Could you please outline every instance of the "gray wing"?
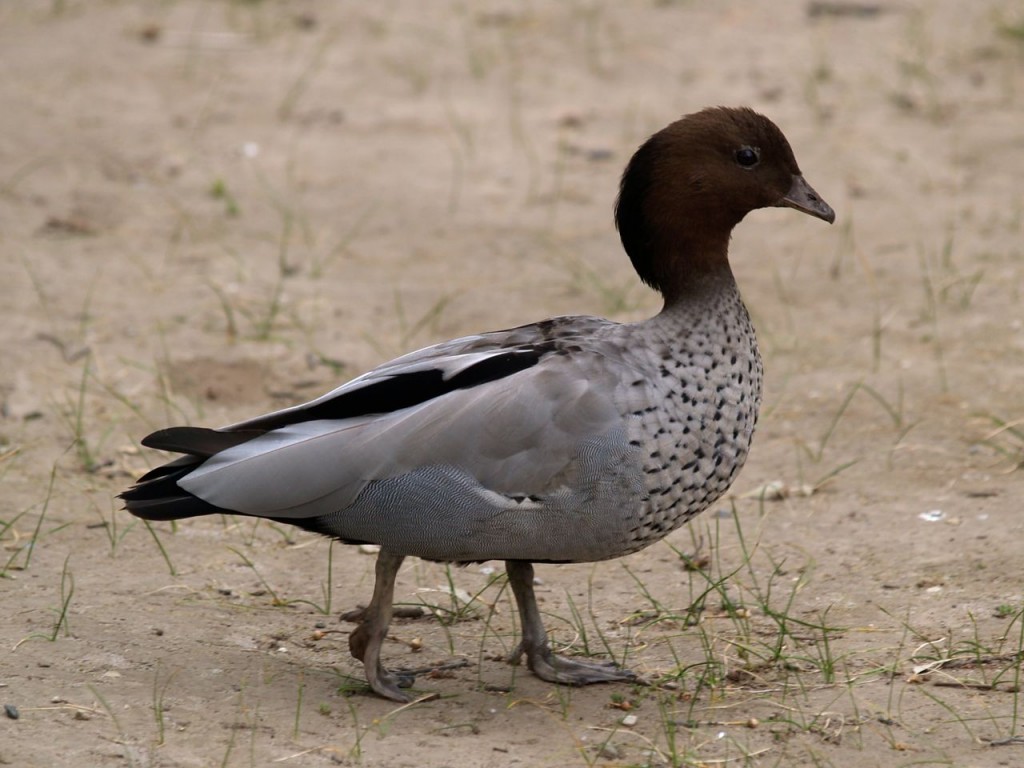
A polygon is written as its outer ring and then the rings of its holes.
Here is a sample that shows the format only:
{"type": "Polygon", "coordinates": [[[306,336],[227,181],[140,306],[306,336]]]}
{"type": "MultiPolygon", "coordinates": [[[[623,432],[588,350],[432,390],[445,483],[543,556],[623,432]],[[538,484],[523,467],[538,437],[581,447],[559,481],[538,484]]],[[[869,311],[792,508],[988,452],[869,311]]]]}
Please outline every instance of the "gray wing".
{"type": "Polygon", "coordinates": [[[503,333],[459,340],[401,357],[306,405],[236,425],[235,429],[269,428],[268,432],[215,454],[178,481],[180,488],[217,507],[255,515],[294,520],[321,516],[349,507],[370,483],[402,476],[426,467],[451,467],[480,487],[479,491],[511,496],[542,496],[572,481],[582,448],[623,427],[623,417],[613,400],[620,378],[615,375],[614,364],[599,352],[576,347],[571,355],[550,339],[538,339],[536,325],[503,333]],[[344,417],[345,408],[381,388],[395,394],[390,405],[379,403],[372,412],[344,417]],[[421,399],[409,388],[441,386],[442,394],[421,399]],[[335,417],[316,418],[321,412],[335,417]]]}

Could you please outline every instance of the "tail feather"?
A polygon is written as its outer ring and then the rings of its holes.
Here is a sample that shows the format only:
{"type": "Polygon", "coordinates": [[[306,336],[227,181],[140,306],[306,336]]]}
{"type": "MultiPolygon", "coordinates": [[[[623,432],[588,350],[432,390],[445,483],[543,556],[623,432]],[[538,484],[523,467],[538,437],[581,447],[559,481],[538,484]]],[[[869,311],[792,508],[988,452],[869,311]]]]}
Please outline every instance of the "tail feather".
{"type": "Polygon", "coordinates": [[[153,432],[141,441],[143,446],[185,454],[196,457],[208,458],[222,451],[248,441],[264,433],[267,430],[253,429],[226,431],[197,427],[172,427],[153,432]]]}
{"type": "Polygon", "coordinates": [[[142,441],[144,446],[187,454],[147,472],[130,488],[118,496],[125,502],[125,508],[134,515],[146,520],[163,521],[219,513],[233,514],[237,512],[212,505],[180,487],[177,482],[218,452],[242,443],[262,434],[265,430],[241,430],[232,432],[193,427],[174,427],[153,432],[142,441]]]}
{"type": "Polygon", "coordinates": [[[125,508],[135,516],[145,520],[156,521],[168,521],[217,513],[234,514],[234,512],[216,507],[190,494],[183,492],[178,496],[166,496],[159,499],[140,501],[130,499],[131,490],[119,496],[125,500],[125,508]]]}

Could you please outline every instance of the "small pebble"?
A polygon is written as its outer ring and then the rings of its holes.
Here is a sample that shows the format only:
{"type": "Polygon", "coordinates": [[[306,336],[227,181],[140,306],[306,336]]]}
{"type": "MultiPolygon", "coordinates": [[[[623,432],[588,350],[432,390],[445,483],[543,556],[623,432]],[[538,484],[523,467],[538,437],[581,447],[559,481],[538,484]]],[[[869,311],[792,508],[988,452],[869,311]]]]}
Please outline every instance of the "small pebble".
{"type": "Polygon", "coordinates": [[[780,480],[774,480],[763,485],[759,490],[759,496],[765,500],[784,500],[789,494],[789,490],[786,484],[780,480]]]}
{"type": "Polygon", "coordinates": [[[153,23],[142,26],[137,32],[139,37],[142,42],[150,44],[156,43],[159,40],[162,33],[162,29],[158,24],[153,23]]]}
{"type": "Polygon", "coordinates": [[[597,755],[606,760],[620,760],[622,755],[620,750],[616,745],[609,743],[604,743],[598,749],[597,755]]]}
{"type": "Polygon", "coordinates": [[[635,726],[638,721],[638,716],[634,714],[629,714],[622,718],[621,722],[622,726],[631,727],[635,726]]]}
{"type": "Polygon", "coordinates": [[[20,714],[16,706],[12,704],[4,704],[4,710],[6,715],[9,719],[16,720],[20,719],[20,714]]]}

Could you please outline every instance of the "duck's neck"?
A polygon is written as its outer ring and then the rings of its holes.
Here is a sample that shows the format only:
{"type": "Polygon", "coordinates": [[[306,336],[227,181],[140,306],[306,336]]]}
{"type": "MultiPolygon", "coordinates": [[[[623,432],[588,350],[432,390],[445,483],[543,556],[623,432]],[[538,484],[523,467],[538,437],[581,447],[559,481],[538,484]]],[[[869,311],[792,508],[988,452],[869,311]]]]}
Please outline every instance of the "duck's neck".
{"type": "Polygon", "coordinates": [[[728,238],[719,248],[694,250],[677,254],[661,262],[669,266],[659,278],[658,288],[664,299],[664,313],[695,304],[704,304],[724,294],[732,295],[738,290],[727,257],[728,238]]]}

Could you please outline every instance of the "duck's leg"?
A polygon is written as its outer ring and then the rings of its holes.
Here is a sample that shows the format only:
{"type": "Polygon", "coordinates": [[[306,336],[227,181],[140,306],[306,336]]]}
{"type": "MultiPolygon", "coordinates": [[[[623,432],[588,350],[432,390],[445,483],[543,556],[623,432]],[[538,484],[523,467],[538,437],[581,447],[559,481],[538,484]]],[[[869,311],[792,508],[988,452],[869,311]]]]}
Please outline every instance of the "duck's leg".
{"type": "Polygon", "coordinates": [[[384,669],[380,662],[380,651],[387,634],[393,611],[392,602],[397,573],[405,557],[381,548],[375,566],[375,582],[371,602],[364,612],[362,622],[349,636],[349,647],[352,655],[363,662],[368,683],[376,693],[386,698],[401,702],[408,702],[411,698],[398,687],[410,687],[413,681],[413,676],[391,673],[384,669]]]}
{"type": "Polygon", "coordinates": [[[534,592],[534,570],[531,562],[510,560],[505,563],[509,581],[517,603],[521,622],[522,640],[508,658],[511,663],[519,663],[522,655],[526,655],[528,667],[539,677],[550,682],[574,685],[582,685],[601,682],[630,681],[637,679],[635,674],[612,663],[584,662],[555,655],[550,649],[534,592]]]}

